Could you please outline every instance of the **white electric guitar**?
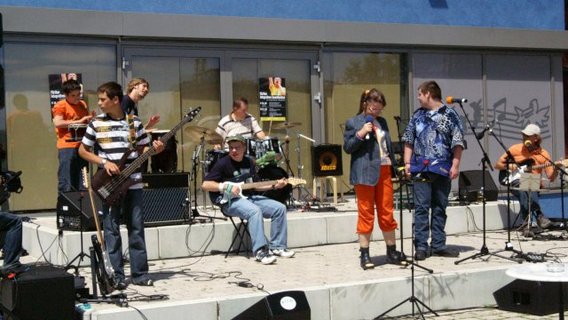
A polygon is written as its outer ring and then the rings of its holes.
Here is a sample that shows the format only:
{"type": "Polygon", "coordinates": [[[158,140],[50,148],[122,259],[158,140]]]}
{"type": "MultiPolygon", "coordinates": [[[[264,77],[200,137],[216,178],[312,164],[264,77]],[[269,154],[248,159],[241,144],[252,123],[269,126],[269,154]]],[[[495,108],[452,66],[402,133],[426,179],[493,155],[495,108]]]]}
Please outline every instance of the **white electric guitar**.
{"type": "MultiPolygon", "coordinates": [[[[280,180],[271,180],[267,181],[263,181],[250,183],[239,182],[241,183],[231,182],[225,182],[225,184],[229,183],[234,186],[235,185],[239,186],[240,192],[238,196],[234,196],[230,191],[223,193],[223,197],[220,202],[220,204],[224,204],[228,202],[232,199],[235,198],[243,197],[242,191],[276,184],[280,180]]],[[[287,178],[287,183],[293,186],[301,185],[302,184],[306,184],[306,180],[292,177],[293,178],[287,178]]]]}

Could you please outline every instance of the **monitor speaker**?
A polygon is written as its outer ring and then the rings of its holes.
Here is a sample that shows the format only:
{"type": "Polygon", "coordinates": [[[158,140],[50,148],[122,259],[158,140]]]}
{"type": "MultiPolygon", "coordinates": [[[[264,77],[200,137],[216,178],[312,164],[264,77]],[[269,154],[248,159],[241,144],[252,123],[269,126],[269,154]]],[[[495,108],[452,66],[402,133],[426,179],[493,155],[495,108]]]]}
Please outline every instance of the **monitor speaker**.
{"type": "Polygon", "coordinates": [[[312,149],[312,171],[314,177],[329,176],[339,176],[343,175],[342,156],[341,149],[341,145],[327,144],[321,144],[323,145],[313,146],[312,149]]]}
{"type": "MultiPolygon", "coordinates": [[[[60,192],[57,203],[57,228],[63,230],[76,231],[80,231],[82,226],[83,231],[92,231],[96,230],[96,225],[93,217],[91,203],[89,195],[87,191],[75,191],[71,192],[60,192]]],[[[96,210],[102,210],[102,202],[99,197],[95,195],[94,198],[96,210]]]]}
{"type": "Polygon", "coordinates": [[[35,266],[31,265],[29,271],[20,274],[14,279],[9,279],[5,278],[0,282],[1,300],[3,308],[9,311],[4,314],[4,319],[48,320],[74,319],[75,301],[75,287],[73,275],[68,273],[64,270],[53,266],[35,266]]]}
{"type": "Polygon", "coordinates": [[[258,320],[262,319],[295,320],[307,320],[311,319],[311,310],[305,294],[303,291],[285,291],[283,292],[275,293],[265,297],[250,307],[234,318],[234,320],[258,320]]]}
{"type": "MultiPolygon", "coordinates": [[[[477,201],[483,186],[482,180],[483,176],[483,170],[471,170],[469,171],[464,171],[460,172],[458,186],[459,184],[459,195],[460,201],[471,202],[477,201]]],[[[498,196],[498,189],[494,181],[489,172],[485,171],[485,181],[486,187],[485,191],[486,201],[493,201],[497,200],[498,196]]]]}
{"type": "MultiPolygon", "coordinates": [[[[521,280],[517,279],[494,292],[493,295],[499,308],[503,310],[515,312],[532,314],[541,316],[558,312],[559,290],[558,283],[521,280]]],[[[566,311],[568,306],[568,292],[566,287],[563,283],[564,306],[566,311]]]]}

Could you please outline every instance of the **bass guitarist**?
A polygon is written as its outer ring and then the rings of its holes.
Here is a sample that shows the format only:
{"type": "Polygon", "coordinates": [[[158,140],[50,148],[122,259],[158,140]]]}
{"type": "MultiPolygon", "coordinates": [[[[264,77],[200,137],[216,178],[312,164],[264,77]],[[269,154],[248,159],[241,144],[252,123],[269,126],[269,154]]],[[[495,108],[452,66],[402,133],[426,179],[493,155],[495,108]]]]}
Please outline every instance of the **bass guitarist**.
{"type": "MultiPolygon", "coordinates": [[[[558,172],[553,165],[549,163],[550,155],[545,149],[541,147],[541,131],[540,127],[534,124],[528,124],[522,131],[522,142],[511,146],[508,150],[513,158],[509,166],[509,177],[521,167],[527,166],[529,173],[541,174],[543,171],[551,183],[556,177],[558,172]]],[[[533,233],[538,233],[551,226],[551,222],[542,211],[539,202],[539,192],[530,192],[531,221],[536,221],[536,224],[530,226],[533,233]]],[[[529,192],[517,190],[520,184],[520,179],[511,179],[512,194],[519,200],[520,206],[519,214],[524,221],[519,230],[524,229],[527,225],[527,219],[529,208],[529,192]]],[[[495,165],[495,169],[506,171],[508,156],[506,152],[498,159],[495,165]]]]}
{"type": "MultiPolygon", "coordinates": [[[[126,116],[121,107],[121,100],[123,95],[121,86],[115,82],[107,82],[97,88],[98,104],[103,113],[92,120],[89,124],[79,149],[79,155],[86,160],[97,165],[109,175],[116,175],[120,174],[120,168],[116,163],[122,158],[125,153],[130,152],[127,159],[126,166],[147,149],[150,141],[139,118],[135,116],[126,116]]],[[[138,170],[129,177],[137,183],[131,185],[123,198],[111,206],[103,204],[103,220],[104,238],[112,266],[115,271],[115,288],[122,291],[127,287],[125,279],[122,251],[122,242],[119,227],[121,213],[125,218],[129,236],[129,248],[131,275],[131,283],[135,285],[152,286],[154,281],[148,276],[148,265],[144,229],[144,222],[141,174],[138,170]]],[[[163,151],[164,145],[161,141],[157,140],[152,142],[156,153],[163,151]]]]}

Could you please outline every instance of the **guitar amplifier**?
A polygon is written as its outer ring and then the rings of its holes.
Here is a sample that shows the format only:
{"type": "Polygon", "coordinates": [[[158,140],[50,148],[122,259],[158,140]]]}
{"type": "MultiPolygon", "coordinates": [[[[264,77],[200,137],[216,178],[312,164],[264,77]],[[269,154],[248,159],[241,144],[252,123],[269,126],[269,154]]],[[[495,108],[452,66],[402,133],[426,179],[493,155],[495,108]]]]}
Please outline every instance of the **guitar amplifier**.
{"type": "MultiPolygon", "coordinates": [[[[61,230],[76,231],[84,230],[82,231],[92,231],[96,230],[96,226],[92,211],[90,198],[87,191],[74,191],[70,192],[60,192],[57,203],[57,228],[61,230]]],[[[102,202],[98,196],[94,196],[96,210],[102,210],[102,202]]]]}
{"type": "Polygon", "coordinates": [[[189,174],[186,172],[182,173],[170,173],[148,174],[143,175],[144,190],[143,193],[145,226],[154,226],[180,224],[185,223],[189,220],[188,187],[188,182],[189,174]]]}

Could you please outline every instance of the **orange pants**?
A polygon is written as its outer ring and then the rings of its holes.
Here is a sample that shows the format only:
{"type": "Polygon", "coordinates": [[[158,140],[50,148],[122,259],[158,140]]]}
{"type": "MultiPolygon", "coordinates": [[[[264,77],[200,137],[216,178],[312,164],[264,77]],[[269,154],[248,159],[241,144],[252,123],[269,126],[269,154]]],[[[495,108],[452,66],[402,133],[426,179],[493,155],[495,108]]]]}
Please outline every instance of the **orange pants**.
{"type": "Polygon", "coordinates": [[[354,186],[357,198],[358,213],[357,234],[368,234],[373,231],[374,223],[374,209],[376,205],[379,228],[384,232],[392,231],[396,229],[398,225],[393,216],[394,209],[393,188],[391,177],[391,166],[381,166],[381,171],[379,181],[376,186],[371,186],[359,184],[354,186]]]}

